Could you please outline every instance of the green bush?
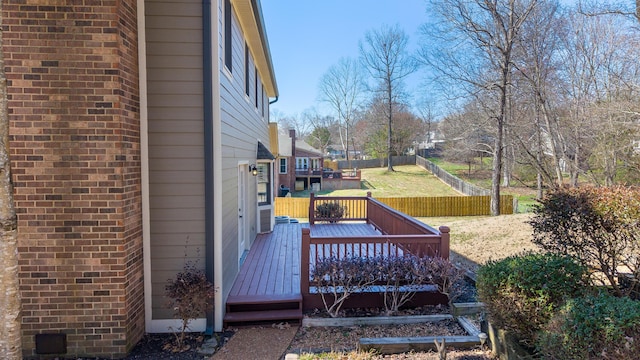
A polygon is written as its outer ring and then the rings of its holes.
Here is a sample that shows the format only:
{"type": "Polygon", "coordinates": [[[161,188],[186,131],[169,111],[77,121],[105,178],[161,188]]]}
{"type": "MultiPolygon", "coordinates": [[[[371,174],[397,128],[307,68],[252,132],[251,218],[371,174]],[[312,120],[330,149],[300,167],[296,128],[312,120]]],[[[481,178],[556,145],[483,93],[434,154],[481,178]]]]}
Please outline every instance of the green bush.
{"type": "Polygon", "coordinates": [[[619,286],[620,269],[636,278],[640,278],[640,263],[637,256],[640,252],[640,188],[624,187],[592,187],[586,186],[577,188],[561,188],[546,195],[534,209],[535,214],[530,223],[534,231],[534,242],[544,250],[561,254],[570,254],[583,264],[595,270],[593,279],[603,285],[610,286],[618,296],[628,296],[640,291],[640,282],[629,282],[628,286],[619,286]]]}
{"type": "Polygon", "coordinates": [[[513,256],[497,261],[490,261],[479,269],[477,276],[477,289],[480,300],[484,302],[489,314],[490,319],[494,325],[510,331],[524,343],[533,346],[538,331],[544,326],[554,313],[567,299],[582,295],[589,288],[587,279],[587,269],[569,257],[552,254],[528,253],[519,255],[513,256]]]}
{"type": "Polygon", "coordinates": [[[596,296],[588,296],[568,301],[544,328],[539,337],[537,343],[538,350],[544,359],[560,360],[607,359],[637,359],[640,353],[640,302],[625,298],[618,298],[604,293],[596,296]]]}

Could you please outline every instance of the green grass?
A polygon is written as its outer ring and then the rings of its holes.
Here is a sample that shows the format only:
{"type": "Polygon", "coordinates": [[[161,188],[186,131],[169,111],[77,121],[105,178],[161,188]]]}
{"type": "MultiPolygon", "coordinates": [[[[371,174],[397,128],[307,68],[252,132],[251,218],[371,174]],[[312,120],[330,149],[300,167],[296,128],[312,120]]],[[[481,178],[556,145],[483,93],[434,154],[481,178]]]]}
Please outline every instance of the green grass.
{"type": "MultiPolygon", "coordinates": [[[[458,192],[454,190],[427,171],[415,165],[394,166],[395,172],[388,172],[386,168],[378,168],[362,169],[362,173],[361,189],[348,189],[332,191],[321,191],[316,195],[351,196],[366,196],[366,193],[370,191],[373,197],[410,197],[433,196],[461,196],[458,192]]],[[[291,195],[297,197],[309,197],[309,191],[297,192],[291,195]]]]}
{"type": "MultiPolygon", "coordinates": [[[[468,165],[464,164],[448,162],[440,158],[429,158],[429,160],[448,172],[468,182],[485,189],[491,189],[491,158],[485,157],[481,167],[479,158],[472,166],[470,174],[468,165]]],[[[534,188],[522,186],[514,186],[510,187],[501,187],[501,194],[514,196],[518,201],[518,212],[528,212],[533,205],[536,204],[536,191],[534,188]]]]}

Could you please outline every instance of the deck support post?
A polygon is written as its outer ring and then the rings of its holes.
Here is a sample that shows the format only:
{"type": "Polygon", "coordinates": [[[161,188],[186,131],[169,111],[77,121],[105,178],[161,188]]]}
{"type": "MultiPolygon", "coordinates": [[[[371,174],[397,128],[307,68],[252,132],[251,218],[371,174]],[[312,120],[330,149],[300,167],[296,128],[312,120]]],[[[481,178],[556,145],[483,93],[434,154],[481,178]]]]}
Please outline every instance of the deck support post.
{"type": "Polygon", "coordinates": [[[440,226],[439,229],[441,237],[440,248],[441,257],[445,259],[449,259],[450,251],[450,228],[446,226],[440,226]]]}
{"type": "Polygon", "coordinates": [[[301,253],[300,276],[300,290],[303,297],[310,294],[309,290],[310,264],[310,228],[302,228],[301,253]]]}

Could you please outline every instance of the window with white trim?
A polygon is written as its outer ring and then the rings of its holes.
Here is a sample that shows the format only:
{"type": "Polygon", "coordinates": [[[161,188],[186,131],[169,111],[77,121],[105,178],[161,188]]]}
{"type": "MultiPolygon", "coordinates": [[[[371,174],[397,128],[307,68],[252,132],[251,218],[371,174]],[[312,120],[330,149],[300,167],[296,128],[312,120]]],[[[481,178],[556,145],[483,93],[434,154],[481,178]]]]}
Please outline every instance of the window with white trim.
{"type": "Polygon", "coordinates": [[[257,177],[257,185],[258,205],[267,205],[271,203],[271,194],[270,163],[257,163],[256,167],[258,172],[257,177]]]}
{"type": "Polygon", "coordinates": [[[287,158],[280,158],[279,161],[279,173],[282,174],[286,174],[287,172],[287,158]]]}
{"type": "Polygon", "coordinates": [[[224,63],[229,72],[232,72],[232,35],[232,11],[231,4],[230,0],[225,0],[224,5],[224,51],[225,61],[224,63]]]}
{"type": "Polygon", "coordinates": [[[296,170],[308,170],[309,163],[309,159],[306,157],[296,157],[296,170]]]}

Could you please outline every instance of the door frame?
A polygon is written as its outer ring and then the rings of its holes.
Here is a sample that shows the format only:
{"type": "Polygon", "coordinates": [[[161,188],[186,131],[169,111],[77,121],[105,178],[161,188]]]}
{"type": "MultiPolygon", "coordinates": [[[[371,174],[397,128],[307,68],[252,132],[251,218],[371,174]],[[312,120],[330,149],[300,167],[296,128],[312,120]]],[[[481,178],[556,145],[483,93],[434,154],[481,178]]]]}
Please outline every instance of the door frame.
{"type": "Polygon", "coordinates": [[[248,196],[249,192],[248,183],[249,183],[248,174],[248,163],[244,162],[238,164],[238,240],[237,238],[238,246],[238,264],[242,262],[243,255],[248,247],[248,237],[249,233],[248,229],[249,221],[248,223],[249,205],[248,196]]]}

